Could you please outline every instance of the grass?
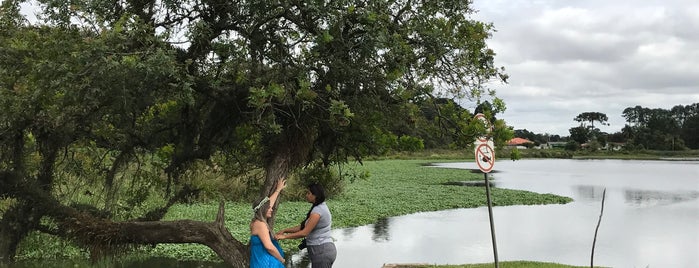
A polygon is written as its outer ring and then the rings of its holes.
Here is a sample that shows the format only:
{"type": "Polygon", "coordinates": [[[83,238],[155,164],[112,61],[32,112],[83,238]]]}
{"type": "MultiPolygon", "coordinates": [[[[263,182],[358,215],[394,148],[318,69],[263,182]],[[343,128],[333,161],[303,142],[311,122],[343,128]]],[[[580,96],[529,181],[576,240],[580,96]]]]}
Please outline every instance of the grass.
{"type": "MultiPolygon", "coordinates": [[[[450,181],[482,180],[482,174],[472,173],[468,170],[440,168],[425,166],[431,162],[441,160],[394,160],[367,161],[362,165],[350,165],[342,168],[346,171],[369,174],[368,178],[346,183],[345,190],[341,195],[331,198],[327,202],[333,214],[333,228],[342,228],[359,226],[373,223],[382,218],[409,214],[419,212],[463,208],[472,208],[486,205],[485,191],[483,187],[469,187],[442,185],[450,181]]],[[[154,247],[144,246],[127,255],[126,259],[161,257],[188,260],[220,261],[208,247],[188,244],[161,244],[154,247]]],[[[72,250],[70,246],[44,235],[36,235],[41,238],[28,239],[29,243],[22,246],[17,259],[33,259],[39,256],[47,256],[85,258],[85,252],[76,248],[72,250]],[[40,245],[38,241],[60,246],[40,245]]],[[[493,204],[497,206],[518,205],[559,204],[571,202],[571,198],[547,194],[541,194],[525,191],[493,188],[491,192],[493,204]]],[[[226,225],[234,236],[246,244],[249,238],[250,204],[246,202],[231,202],[226,204],[226,225]]],[[[164,220],[190,219],[204,221],[213,221],[218,207],[217,202],[175,205],[169,212],[164,220]]],[[[275,229],[296,225],[304,218],[309,206],[306,202],[285,201],[282,194],[282,202],[277,213],[275,229]]],[[[294,254],[298,241],[283,240],[282,245],[288,254],[294,254]]],[[[443,267],[472,267],[470,266],[439,266],[443,267]]],[[[510,267],[531,267],[529,266],[506,266],[510,267]]],[[[550,266],[554,267],[571,267],[569,266],[550,266]]]]}

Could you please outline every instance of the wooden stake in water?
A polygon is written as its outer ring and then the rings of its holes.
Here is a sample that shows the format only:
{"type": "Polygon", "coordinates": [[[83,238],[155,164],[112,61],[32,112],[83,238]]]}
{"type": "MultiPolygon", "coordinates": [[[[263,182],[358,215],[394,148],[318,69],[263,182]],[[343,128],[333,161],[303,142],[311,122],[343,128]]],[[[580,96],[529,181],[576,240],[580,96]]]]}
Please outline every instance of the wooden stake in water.
{"type": "Polygon", "coordinates": [[[600,213],[599,217],[595,231],[592,246],[591,259],[590,268],[594,267],[594,256],[595,246],[597,238],[598,232],[601,222],[603,214],[606,194],[606,188],[604,188],[602,197],[600,213]]]}
{"type": "Polygon", "coordinates": [[[492,243],[493,247],[494,258],[495,268],[500,268],[499,267],[496,238],[494,224],[492,209],[491,197],[490,194],[490,188],[488,178],[488,173],[484,173],[485,185],[486,189],[487,203],[488,207],[490,224],[491,234],[492,243]]]}

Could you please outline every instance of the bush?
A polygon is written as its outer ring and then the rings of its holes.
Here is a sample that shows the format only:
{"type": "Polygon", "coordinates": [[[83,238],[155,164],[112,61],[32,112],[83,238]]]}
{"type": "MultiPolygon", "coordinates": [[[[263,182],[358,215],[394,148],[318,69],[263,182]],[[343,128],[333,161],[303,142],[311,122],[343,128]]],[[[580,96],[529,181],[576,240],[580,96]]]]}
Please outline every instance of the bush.
{"type": "Polygon", "coordinates": [[[306,190],[308,185],[315,183],[321,184],[325,190],[326,198],[330,198],[341,193],[344,187],[343,179],[339,175],[338,173],[328,167],[325,167],[318,163],[314,163],[305,168],[301,169],[296,175],[300,177],[299,180],[293,180],[299,182],[298,184],[290,185],[289,190],[290,196],[294,197],[299,200],[304,200],[306,190]]]}
{"type": "Polygon", "coordinates": [[[419,151],[424,149],[424,144],[423,140],[417,137],[407,136],[408,135],[403,135],[398,139],[397,144],[397,149],[400,151],[405,151],[414,152],[419,151]]]}

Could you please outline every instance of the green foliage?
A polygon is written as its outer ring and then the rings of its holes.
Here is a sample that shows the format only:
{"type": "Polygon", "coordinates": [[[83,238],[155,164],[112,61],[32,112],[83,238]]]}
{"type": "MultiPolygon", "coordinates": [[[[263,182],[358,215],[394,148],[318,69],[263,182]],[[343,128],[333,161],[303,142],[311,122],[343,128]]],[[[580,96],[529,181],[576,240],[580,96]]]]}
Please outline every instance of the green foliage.
{"type": "Polygon", "coordinates": [[[559,135],[543,134],[537,134],[525,129],[516,129],[518,130],[514,130],[514,136],[517,137],[524,138],[534,142],[535,145],[545,144],[549,142],[558,142],[564,140],[562,139],[564,138],[559,135]]]}
{"type": "MultiPolygon", "coordinates": [[[[194,1],[121,1],[91,0],[81,1],[43,0],[37,21],[28,22],[19,15],[19,1],[3,1],[0,25],[0,171],[16,171],[65,204],[87,204],[106,212],[115,220],[130,220],[166,203],[178,190],[197,187],[203,200],[220,198],[219,185],[242,200],[272,183],[265,173],[271,161],[280,159],[289,165],[277,175],[321,161],[323,167],[397,149],[418,150],[427,139],[417,133],[399,133],[402,125],[416,123],[419,106],[438,96],[457,100],[494,101],[487,113],[496,129],[491,134],[498,143],[512,131],[493,117],[504,110],[504,105],[486,85],[492,80],[507,80],[503,69],[494,65],[495,52],[486,45],[494,26],[471,19],[470,1],[399,2],[382,0],[368,3],[339,1],[311,2],[241,1],[212,4],[194,1]]],[[[446,129],[449,139],[429,139],[437,146],[446,144],[467,148],[477,136],[487,134],[487,128],[472,119],[472,114],[452,101],[438,108],[439,121],[422,123],[446,129]]],[[[37,221],[45,215],[38,213],[27,218],[32,224],[3,222],[0,226],[21,225],[28,231],[16,234],[20,237],[37,228],[37,221]]],[[[342,181],[328,173],[311,174],[328,181],[328,187],[339,190],[342,181]]],[[[5,228],[0,234],[16,235],[5,228]]]]}
{"type": "Polygon", "coordinates": [[[566,143],[564,148],[568,151],[576,151],[580,149],[580,145],[577,141],[573,140],[571,140],[566,143]]]}
{"type": "Polygon", "coordinates": [[[589,140],[590,136],[590,129],[586,127],[580,126],[576,127],[574,127],[569,129],[570,135],[570,139],[578,143],[579,144],[583,144],[587,142],[589,140]]]}
{"type": "Polygon", "coordinates": [[[296,193],[297,200],[305,200],[304,196],[307,189],[307,186],[313,183],[317,183],[323,186],[327,198],[331,198],[341,193],[344,187],[344,182],[342,177],[330,167],[325,167],[320,163],[314,163],[301,169],[298,173],[300,187],[297,188],[296,193]]]}
{"type": "Polygon", "coordinates": [[[699,137],[699,128],[696,128],[696,123],[699,119],[699,103],[684,106],[678,105],[669,110],[657,108],[653,109],[639,106],[625,108],[622,114],[626,119],[627,124],[622,130],[622,134],[627,138],[628,148],[640,148],[658,150],[683,150],[687,148],[697,149],[697,137],[699,137]]]}
{"type": "Polygon", "coordinates": [[[514,161],[522,158],[521,154],[518,148],[513,148],[510,153],[510,159],[514,161]]]}
{"type": "Polygon", "coordinates": [[[414,152],[417,151],[424,149],[424,144],[422,140],[422,139],[405,135],[402,135],[398,140],[398,149],[402,151],[414,152]]]}
{"type": "Polygon", "coordinates": [[[595,129],[594,124],[594,122],[598,122],[603,125],[607,125],[608,118],[606,114],[598,112],[585,112],[580,114],[574,118],[574,121],[582,123],[581,124],[581,126],[586,127],[590,129],[595,129]],[[590,125],[588,126],[585,125],[586,122],[589,122],[590,125]]]}

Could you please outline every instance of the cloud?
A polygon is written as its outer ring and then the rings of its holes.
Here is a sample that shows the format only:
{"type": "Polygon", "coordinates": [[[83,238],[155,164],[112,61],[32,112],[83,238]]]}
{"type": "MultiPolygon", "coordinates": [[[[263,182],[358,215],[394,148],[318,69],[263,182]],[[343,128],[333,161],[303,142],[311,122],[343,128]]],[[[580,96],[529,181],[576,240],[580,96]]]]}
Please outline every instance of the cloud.
{"type": "Polygon", "coordinates": [[[578,124],[571,119],[580,113],[592,111],[605,113],[609,116],[611,125],[602,131],[619,132],[626,122],[621,116],[624,108],[639,105],[646,107],[669,109],[677,105],[687,105],[699,102],[699,30],[699,2],[686,0],[649,1],[608,1],[598,0],[576,1],[534,1],[518,0],[508,1],[478,0],[474,4],[479,12],[474,15],[475,19],[493,23],[497,30],[488,44],[497,52],[496,64],[505,67],[510,79],[507,85],[493,84],[498,94],[507,103],[508,109],[501,117],[517,129],[525,128],[536,133],[568,135],[568,129],[578,124]]]}

